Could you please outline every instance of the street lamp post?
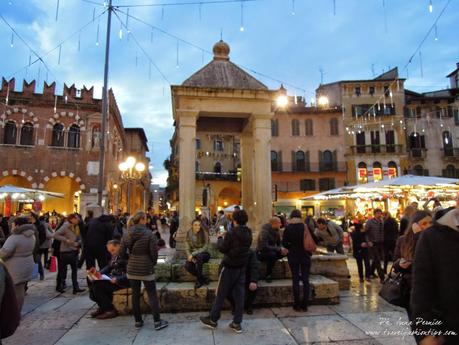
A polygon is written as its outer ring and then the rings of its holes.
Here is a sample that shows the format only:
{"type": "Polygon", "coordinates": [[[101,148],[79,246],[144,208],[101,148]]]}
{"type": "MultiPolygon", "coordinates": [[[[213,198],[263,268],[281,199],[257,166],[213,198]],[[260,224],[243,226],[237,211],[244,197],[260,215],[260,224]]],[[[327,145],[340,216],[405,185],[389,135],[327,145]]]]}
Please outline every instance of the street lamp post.
{"type": "Polygon", "coordinates": [[[141,179],[144,171],[145,171],[145,164],[141,162],[137,162],[134,157],[130,156],[123,162],[119,164],[119,169],[121,173],[121,178],[127,182],[127,210],[129,214],[131,210],[131,183],[141,179]]]}

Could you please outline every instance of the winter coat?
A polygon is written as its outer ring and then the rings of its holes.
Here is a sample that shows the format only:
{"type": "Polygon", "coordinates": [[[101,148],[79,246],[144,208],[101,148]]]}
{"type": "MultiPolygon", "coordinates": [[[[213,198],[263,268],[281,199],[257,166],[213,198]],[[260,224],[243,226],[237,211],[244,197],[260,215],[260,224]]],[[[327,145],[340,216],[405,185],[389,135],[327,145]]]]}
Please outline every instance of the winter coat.
{"type": "Polygon", "coordinates": [[[208,251],[209,237],[206,230],[201,229],[198,234],[194,234],[193,230],[191,228],[186,235],[185,248],[187,256],[195,256],[202,252],[208,251]]]}
{"type": "Polygon", "coordinates": [[[350,235],[352,240],[353,256],[356,258],[360,257],[364,255],[368,254],[368,248],[366,247],[362,247],[362,244],[367,242],[366,241],[365,233],[360,230],[362,226],[359,223],[358,225],[354,225],[355,229],[354,231],[350,233],[350,235]]]}
{"type": "Polygon", "coordinates": [[[6,237],[1,227],[0,228],[0,249],[6,240],[6,237]]]}
{"type": "Polygon", "coordinates": [[[154,273],[155,273],[154,266],[156,265],[158,257],[157,242],[156,236],[144,225],[138,224],[128,229],[128,233],[123,238],[121,242],[120,255],[121,259],[128,261],[127,268],[127,275],[129,279],[146,280],[155,280],[154,273]]]}
{"type": "Polygon", "coordinates": [[[36,239],[35,234],[36,230],[34,224],[25,224],[15,228],[6,241],[4,245],[0,250],[0,258],[3,259],[6,266],[11,275],[14,284],[24,283],[31,280],[33,271],[34,263],[33,253],[37,239],[36,239]]]}
{"type": "Polygon", "coordinates": [[[373,218],[368,220],[365,224],[365,230],[367,241],[368,242],[369,241],[373,243],[378,243],[382,244],[384,241],[384,224],[383,220],[379,221],[375,218],[373,218]]]}
{"type": "Polygon", "coordinates": [[[91,248],[91,250],[96,251],[100,250],[104,252],[106,251],[105,247],[108,241],[113,239],[114,228],[114,224],[115,220],[112,216],[107,215],[103,215],[99,217],[91,220],[88,225],[87,230],[85,237],[85,244],[86,248],[91,248]]]}
{"type": "Polygon", "coordinates": [[[263,225],[263,226],[258,238],[257,249],[259,251],[271,251],[280,252],[281,248],[281,238],[280,234],[278,230],[272,228],[270,223],[263,225]]]}
{"type": "Polygon", "coordinates": [[[399,229],[398,222],[392,217],[385,220],[384,221],[383,230],[384,228],[384,244],[388,246],[393,248],[395,245],[397,240],[399,229]]]}
{"type": "MultiPolygon", "coordinates": [[[[282,241],[282,245],[289,250],[287,257],[289,261],[300,261],[311,255],[311,254],[305,251],[303,242],[304,236],[305,225],[300,218],[292,218],[284,231],[282,241]]],[[[307,229],[311,232],[309,228],[307,229]]]]}
{"type": "MultiPolygon", "coordinates": [[[[414,331],[427,331],[431,329],[437,329],[453,331],[459,334],[459,300],[458,296],[459,282],[459,207],[446,213],[430,228],[422,232],[416,246],[412,271],[413,277],[412,282],[411,307],[413,319],[422,318],[425,324],[418,323],[413,325],[414,331]],[[441,326],[426,325],[425,322],[431,322],[435,319],[443,321],[441,326]]],[[[446,344],[457,344],[457,336],[448,338],[446,344]]]]}
{"type": "Polygon", "coordinates": [[[55,239],[61,242],[60,247],[60,253],[75,251],[79,250],[81,243],[81,236],[75,231],[74,227],[71,223],[66,221],[55,233],[54,236],[55,239]],[[68,239],[71,243],[66,243],[68,239]]]}
{"type": "Polygon", "coordinates": [[[49,249],[51,246],[52,240],[54,236],[54,233],[53,233],[49,224],[43,224],[45,225],[46,233],[46,240],[41,244],[40,249],[49,249]]]}
{"type": "Polygon", "coordinates": [[[239,268],[247,266],[250,254],[250,247],[252,243],[252,230],[246,226],[238,226],[227,232],[224,237],[219,237],[217,243],[217,247],[220,252],[224,254],[222,261],[222,266],[230,268],[239,268]]]}
{"type": "Polygon", "coordinates": [[[254,250],[250,250],[249,260],[248,262],[248,266],[246,270],[246,285],[252,283],[258,283],[259,277],[259,267],[260,263],[259,262],[256,254],[254,250]]]}
{"type": "Polygon", "coordinates": [[[327,224],[327,228],[323,230],[322,230],[318,228],[315,230],[315,234],[319,239],[322,244],[326,246],[335,246],[339,244],[342,240],[342,235],[343,231],[342,228],[330,221],[327,224]]]}
{"type": "Polygon", "coordinates": [[[127,277],[127,261],[123,260],[120,256],[116,256],[111,259],[109,264],[100,271],[101,274],[105,274],[113,278],[117,278],[117,286],[124,288],[129,288],[129,281],[127,277]]]}

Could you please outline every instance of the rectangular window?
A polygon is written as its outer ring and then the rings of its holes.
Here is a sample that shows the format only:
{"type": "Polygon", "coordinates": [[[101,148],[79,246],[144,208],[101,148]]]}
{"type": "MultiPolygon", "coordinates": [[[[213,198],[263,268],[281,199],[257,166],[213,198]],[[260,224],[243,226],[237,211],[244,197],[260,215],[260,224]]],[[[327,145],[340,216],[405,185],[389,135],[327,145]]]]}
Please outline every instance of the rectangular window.
{"type": "Polygon", "coordinates": [[[196,150],[200,150],[201,148],[201,142],[199,138],[196,138],[196,150]]]}
{"type": "Polygon", "coordinates": [[[299,124],[299,120],[295,119],[293,119],[291,123],[292,127],[292,136],[298,136],[300,135],[299,124]]]}
{"type": "Polygon", "coordinates": [[[356,133],[356,139],[357,153],[365,153],[366,151],[365,144],[366,146],[365,139],[365,132],[359,132],[361,133],[356,133]]]}
{"type": "Polygon", "coordinates": [[[454,109],[454,121],[456,126],[459,126],[459,109],[454,109]]]}
{"type": "Polygon", "coordinates": [[[387,97],[391,96],[390,95],[390,91],[389,86],[385,85],[387,86],[384,86],[384,95],[387,97]]]}
{"type": "Polygon", "coordinates": [[[303,191],[312,191],[316,190],[315,183],[316,185],[316,181],[313,179],[304,179],[300,180],[300,189],[303,191]]]}
{"type": "Polygon", "coordinates": [[[308,136],[313,136],[313,121],[311,119],[307,119],[306,121],[305,119],[305,135],[308,136]]]}
{"type": "Polygon", "coordinates": [[[389,130],[385,132],[386,146],[386,152],[389,153],[395,153],[395,134],[393,130],[389,130]]]}
{"type": "Polygon", "coordinates": [[[319,180],[319,190],[321,191],[325,191],[330,190],[335,188],[335,179],[333,178],[322,178],[320,179],[319,180]]]}
{"type": "Polygon", "coordinates": [[[276,118],[275,120],[271,120],[271,133],[272,137],[277,137],[278,135],[278,121],[276,118]]]}
{"type": "Polygon", "coordinates": [[[361,87],[355,87],[355,94],[356,96],[360,96],[361,94],[361,87]]]}
{"type": "Polygon", "coordinates": [[[214,151],[223,152],[224,150],[223,140],[221,139],[215,139],[214,142],[214,151]]]}
{"type": "Polygon", "coordinates": [[[372,153],[380,153],[380,132],[378,131],[371,131],[371,137],[372,153]]]}
{"type": "Polygon", "coordinates": [[[369,89],[369,93],[372,97],[374,95],[375,91],[375,87],[374,86],[370,86],[369,89]]]}

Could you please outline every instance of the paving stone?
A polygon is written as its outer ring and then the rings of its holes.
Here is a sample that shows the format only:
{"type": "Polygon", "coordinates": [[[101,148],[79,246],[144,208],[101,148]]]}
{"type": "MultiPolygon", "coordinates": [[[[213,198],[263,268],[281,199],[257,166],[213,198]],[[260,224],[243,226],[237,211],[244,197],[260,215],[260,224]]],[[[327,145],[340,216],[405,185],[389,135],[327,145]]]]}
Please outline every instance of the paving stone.
{"type": "Polygon", "coordinates": [[[69,311],[81,309],[85,309],[86,310],[93,307],[95,304],[91,299],[90,301],[89,295],[90,294],[86,293],[82,295],[80,295],[79,296],[72,299],[67,303],[58,309],[64,311],[69,311]]]}
{"type": "Polygon", "coordinates": [[[34,328],[35,329],[20,329],[14,334],[10,337],[2,340],[2,345],[54,345],[68,330],[59,330],[55,329],[49,330],[51,329],[42,330],[34,328]]]}
{"type": "Polygon", "coordinates": [[[416,345],[416,341],[415,341],[413,336],[406,336],[404,337],[394,337],[376,338],[377,341],[382,345],[416,345]]]}
{"type": "Polygon", "coordinates": [[[132,344],[137,334],[137,328],[136,330],[133,325],[130,327],[100,327],[89,333],[87,329],[79,328],[74,328],[67,332],[56,344],[59,345],[79,345],[83,344],[98,345],[123,345],[132,344]]]}
{"type": "Polygon", "coordinates": [[[51,311],[57,309],[67,303],[71,300],[70,298],[62,297],[56,297],[41,305],[34,311],[39,312],[44,312],[51,311]]]}
{"type": "Polygon", "coordinates": [[[306,316],[332,315],[337,314],[334,310],[328,306],[320,305],[312,305],[308,307],[308,312],[302,312],[294,311],[292,307],[287,307],[271,308],[275,316],[279,318],[291,317],[306,316]]]}
{"type": "Polygon", "coordinates": [[[295,340],[287,331],[279,320],[275,319],[256,319],[254,320],[246,320],[242,323],[243,333],[239,334],[234,333],[228,326],[229,322],[219,322],[218,328],[214,331],[215,345],[258,345],[262,343],[264,345],[295,345],[297,344],[295,340]]]}
{"type": "Polygon", "coordinates": [[[22,319],[19,331],[23,331],[25,329],[48,329],[67,330],[71,328],[77,321],[85,315],[86,311],[84,310],[56,310],[52,311],[44,312],[39,311],[35,311],[27,315],[22,319]]]}
{"type": "Polygon", "coordinates": [[[334,310],[339,313],[351,313],[372,312],[395,311],[399,311],[399,308],[390,304],[386,302],[377,295],[373,295],[371,296],[357,296],[342,298],[339,304],[330,306],[334,310]]]}
{"type": "Polygon", "coordinates": [[[145,324],[138,333],[133,344],[134,345],[149,345],[153,344],[170,345],[214,345],[212,331],[204,327],[198,322],[187,322],[185,323],[175,323],[164,329],[157,331],[154,328],[153,323],[145,324]]]}
{"type": "Polygon", "coordinates": [[[341,316],[363,331],[368,335],[376,338],[379,337],[402,336],[409,335],[410,329],[407,325],[408,319],[406,313],[395,311],[393,312],[365,313],[359,313],[341,314],[341,316]]]}
{"type": "Polygon", "coordinates": [[[289,318],[280,319],[283,321],[282,322],[293,335],[298,343],[303,343],[323,342],[366,339],[369,338],[363,331],[353,325],[348,321],[337,315],[327,315],[325,316],[317,316],[289,318]]]}

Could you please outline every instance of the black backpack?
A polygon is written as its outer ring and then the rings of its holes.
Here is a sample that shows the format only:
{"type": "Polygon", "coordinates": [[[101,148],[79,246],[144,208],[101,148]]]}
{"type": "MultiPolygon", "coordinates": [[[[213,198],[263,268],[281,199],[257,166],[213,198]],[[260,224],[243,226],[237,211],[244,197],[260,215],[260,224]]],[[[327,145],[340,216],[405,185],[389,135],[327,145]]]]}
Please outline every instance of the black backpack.
{"type": "Polygon", "coordinates": [[[3,269],[5,273],[5,289],[0,308],[0,339],[3,339],[13,335],[20,323],[21,316],[16,296],[12,279],[6,268],[4,264],[0,260],[1,269],[3,269]]]}

